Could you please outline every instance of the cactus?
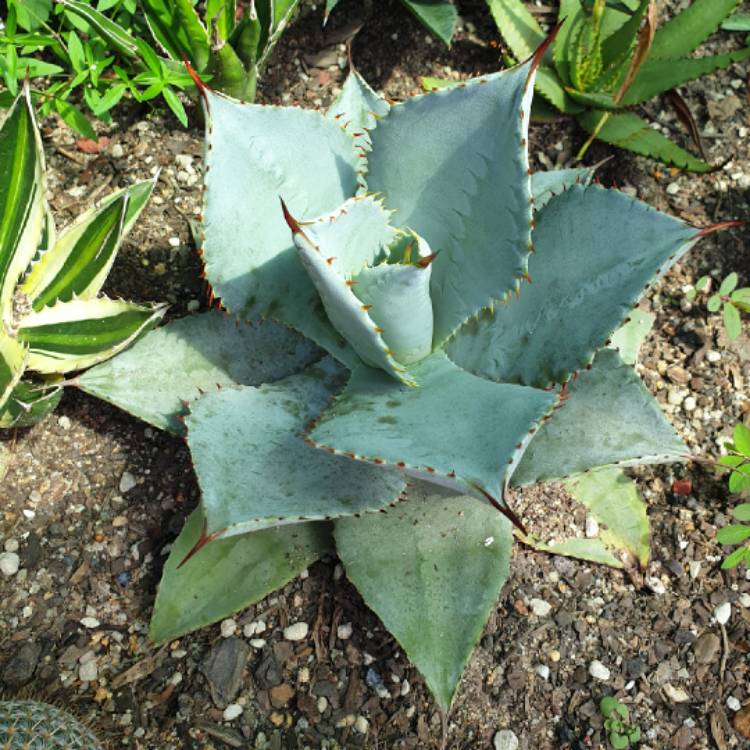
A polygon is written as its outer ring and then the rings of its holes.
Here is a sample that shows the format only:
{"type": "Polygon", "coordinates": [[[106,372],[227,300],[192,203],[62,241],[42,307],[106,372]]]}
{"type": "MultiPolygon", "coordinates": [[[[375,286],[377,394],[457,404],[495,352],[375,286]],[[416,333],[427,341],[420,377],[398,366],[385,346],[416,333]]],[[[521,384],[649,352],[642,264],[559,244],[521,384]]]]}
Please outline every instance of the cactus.
{"type": "Polygon", "coordinates": [[[162,317],[164,305],[141,305],[99,296],[120,245],[150,195],[154,183],[144,182],[116,192],[105,198],[99,206],[83,214],[78,221],[58,235],[45,198],[44,158],[27,86],[9,111],[0,131],[0,171],[4,175],[0,190],[0,427],[29,426],[53,409],[60,399],[60,374],[94,365],[122,350],[162,317]],[[22,380],[25,374],[34,371],[38,376],[22,380]]]}
{"type": "Polygon", "coordinates": [[[101,745],[91,731],[69,713],[49,704],[31,700],[0,700],[0,746],[5,750],[101,750],[101,745]]]}
{"type": "Polygon", "coordinates": [[[607,527],[596,540],[572,539],[553,550],[638,571],[648,560],[648,524],[644,502],[618,467],[683,460],[689,453],[631,367],[642,328],[617,332],[648,287],[705,233],[619,192],[591,184],[591,169],[529,175],[527,133],[535,73],[545,47],[523,65],[390,106],[353,70],[329,112],[243,104],[202,86],[207,121],[206,182],[202,245],[206,276],[225,311],[187,317],[150,333],[124,354],[81,375],[78,385],[157,426],[187,436],[203,498],[172,548],[156,601],[150,635],[160,642],[228,616],[279,587],[334,545],[349,577],[418,667],[441,708],[449,708],[462,671],[508,574],[514,524],[522,540],[541,548],[543,543],[524,530],[508,499],[508,488],[569,476],[569,490],[607,527]],[[607,343],[626,342],[628,364],[607,343]]]}

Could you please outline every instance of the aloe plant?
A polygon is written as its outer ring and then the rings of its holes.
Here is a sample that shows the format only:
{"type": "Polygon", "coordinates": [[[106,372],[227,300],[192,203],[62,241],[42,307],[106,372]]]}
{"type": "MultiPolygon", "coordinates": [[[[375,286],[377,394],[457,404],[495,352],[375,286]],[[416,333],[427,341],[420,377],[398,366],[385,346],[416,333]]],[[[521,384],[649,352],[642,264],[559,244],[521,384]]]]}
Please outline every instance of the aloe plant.
{"type": "Polygon", "coordinates": [[[150,195],[154,183],[146,182],[115,192],[58,235],[45,196],[45,175],[44,158],[27,85],[9,112],[0,129],[0,260],[0,427],[26,426],[45,416],[59,402],[62,374],[94,365],[118,353],[160,320],[165,309],[163,305],[146,305],[107,298],[100,293],[120,245],[150,195]]]}
{"type": "Polygon", "coordinates": [[[391,106],[354,71],[327,114],[297,108],[248,105],[203,87],[207,123],[205,200],[201,241],[207,279],[224,309],[181,319],[150,333],[124,354],[81,375],[77,385],[160,428],[187,436],[203,498],[172,547],[150,622],[153,640],[164,641],[221,619],[274,591],[334,546],[352,582],[411,657],[442,709],[449,708],[465,665],[508,575],[514,523],[521,538],[538,547],[638,571],[649,560],[646,508],[621,466],[682,460],[688,451],[632,369],[638,339],[647,328],[640,317],[619,330],[653,278],[671,268],[704,233],[617,191],[590,184],[591,169],[529,175],[527,135],[535,72],[544,50],[517,67],[391,106]],[[567,477],[571,491],[606,528],[594,539],[541,540],[524,528],[508,501],[508,488],[567,477]],[[625,346],[629,365],[611,344],[625,346]]]}
{"type": "MultiPolygon", "coordinates": [[[[452,0],[401,0],[406,9],[426,28],[446,45],[450,47],[458,19],[458,14],[452,0]]],[[[340,0],[326,0],[325,7],[324,24],[326,23],[332,11],[338,4],[340,0]]],[[[367,0],[368,5],[372,5],[371,1],[367,0]]]]}
{"type": "MultiPolygon", "coordinates": [[[[750,57],[750,47],[726,53],[693,57],[693,53],[737,7],[739,0],[696,0],[657,30],[655,0],[560,0],[559,15],[562,27],[553,49],[543,62],[536,78],[536,89],[543,99],[537,113],[545,117],[556,111],[574,117],[590,135],[580,155],[594,138],[690,171],[707,172],[713,167],[667,138],[631,109],[667,91],[681,119],[685,121],[697,141],[697,129],[687,106],[675,90],[678,86],[750,57]]],[[[487,0],[500,32],[514,55],[521,59],[527,56],[544,40],[544,33],[522,0],[487,0]]]]}
{"type": "Polygon", "coordinates": [[[203,19],[199,14],[196,2],[189,0],[141,0],[140,4],[153,40],[166,57],[160,57],[147,42],[134,36],[88,2],[80,0],[56,0],[67,9],[87,22],[120,54],[144,67],[145,71],[134,79],[135,83],[149,84],[148,94],[140,98],[150,98],[162,93],[170,107],[180,116],[182,106],[169,86],[175,66],[182,71],[182,60],[187,60],[200,73],[210,77],[214,88],[246,101],[254,101],[258,78],[276,44],[296,12],[300,0],[253,0],[249,3],[238,4],[235,0],[210,0],[202,5],[203,19]]]}

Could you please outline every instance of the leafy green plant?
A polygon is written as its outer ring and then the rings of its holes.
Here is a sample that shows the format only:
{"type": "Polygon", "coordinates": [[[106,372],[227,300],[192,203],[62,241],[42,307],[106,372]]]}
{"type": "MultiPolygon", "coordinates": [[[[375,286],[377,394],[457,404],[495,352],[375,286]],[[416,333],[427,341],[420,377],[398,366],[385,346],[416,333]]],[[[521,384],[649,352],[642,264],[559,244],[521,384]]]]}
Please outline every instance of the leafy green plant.
{"type": "MultiPolygon", "coordinates": [[[[734,428],[732,441],[726,444],[728,455],[721,456],[717,462],[720,467],[725,467],[730,471],[728,484],[730,492],[734,494],[747,495],[750,491],[750,429],[740,423],[734,428]]],[[[742,523],[726,526],[718,531],[716,537],[719,544],[732,545],[741,544],[750,538],[750,525],[742,523]]],[[[722,563],[722,569],[727,569],[735,567],[743,561],[750,567],[750,542],[737,548],[722,563]]],[[[750,522],[750,504],[742,503],[733,509],[732,513],[738,521],[750,522]]]]}
{"type": "Polygon", "coordinates": [[[46,703],[30,700],[2,700],[0,704],[0,746],[6,750],[101,750],[102,747],[92,732],[68,712],[46,703]]]}
{"type": "Polygon", "coordinates": [[[5,176],[0,184],[0,427],[26,426],[45,416],[59,402],[61,375],[105,360],[125,348],[163,316],[164,305],[142,305],[99,296],[124,235],[129,231],[154,187],[149,181],[115,192],[58,235],[45,196],[44,159],[28,88],[15,101],[0,130],[0,171],[5,176]]]}
{"type": "MultiPolygon", "coordinates": [[[[272,592],[334,546],[350,579],[409,655],[444,711],[451,703],[462,672],[508,574],[514,523],[521,537],[539,547],[509,505],[509,488],[568,476],[571,491],[607,528],[595,539],[572,539],[560,552],[638,571],[648,559],[648,523],[643,502],[621,467],[682,460],[689,452],[618,350],[606,346],[656,275],[669,269],[705,233],[618,192],[590,184],[590,169],[528,175],[527,134],[535,71],[543,49],[531,60],[512,69],[390,106],[353,71],[329,112],[245,104],[203,87],[207,132],[202,250],[207,280],[232,318],[215,311],[175,321],[146,335],[130,351],[79,376],[77,385],[160,428],[186,436],[203,497],[170,550],[151,623],[152,639],[162,642],[221,619],[272,592]]],[[[625,332],[629,357],[634,357],[633,331],[625,332]]]]}
{"type": "MultiPolygon", "coordinates": [[[[750,313],[750,288],[737,288],[739,278],[737,273],[733,272],[725,277],[719,287],[718,291],[708,297],[707,307],[710,312],[717,312],[721,310],[726,333],[729,339],[733,340],[739,337],[742,331],[741,313],[750,313]]],[[[708,276],[703,276],[686,293],[687,299],[694,300],[698,293],[710,293],[712,279],[708,276]]]]}
{"type": "Polygon", "coordinates": [[[641,738],[641,732],[639,727],[630,723],[628,707],[612,696],[606,696],[601,699],[599,709],[601,714],[604,718],[604,727],[611,745],[616,750],[624,750],[637,744],[641,738]]]}
{"type": "MultiPolygon", "coordinates": [[[[559,15],[562,26],[551,54],[545,57],[536,79],[537,90],[544,99],[544,106],[537,109],[539,116],[550,116],[556,111],[574,117],[590,135],[580,152],[581,157],[593,138],[691,171],[706,172],[713,167],[672,142],[630,109],[668,91],[678,113],[695,135],[697,131],[687,106],[675,90],[678,86],[749,57],[750,48],[714,55],[690,56],[737,6],[739,0],[697,0],[660,28],[656,29],[655,0],[560,0],[559,15]]],[[[544,33],[522,0],[487,0],[500,32],[514,55],[520,59],[527,57],[544,40],[544,33]]]]}
{"type": "Polygon", "coordinates": [[[141,0],[141,8],[154,41],[167,57],[158,56],[144,40],[133,35],[87,3],[80,0],[57,0],[69,10],[87,22],[122,55],[145,68],[142,81],[135,77],[134,82],[148,84],[144,98],[162,94],[170,107],[176,108],[176,96],[169,86],[171,75],[182,73],[182,61],[186,59],[197,72],[209,76],[215,89],[246,101],[254,101],[257,79],[278,40],[297,9],[300,0],[256,0],[248,4],[239,19],[237,0],[208,0],[203,6],[203,19],[199,15],[195,2],[188,0],[141,0]]]}
{"type": "MultiPolygon", "coordinates": [[[[458,15],[452,0],[400,0],[406,8],[413,15],[434,35],[450,48],[451,43],[458,19],[458,15]]],[[[340,0],[326,0],[324,22],[325,23],[333,10],[338,4],[340,0]]]]}

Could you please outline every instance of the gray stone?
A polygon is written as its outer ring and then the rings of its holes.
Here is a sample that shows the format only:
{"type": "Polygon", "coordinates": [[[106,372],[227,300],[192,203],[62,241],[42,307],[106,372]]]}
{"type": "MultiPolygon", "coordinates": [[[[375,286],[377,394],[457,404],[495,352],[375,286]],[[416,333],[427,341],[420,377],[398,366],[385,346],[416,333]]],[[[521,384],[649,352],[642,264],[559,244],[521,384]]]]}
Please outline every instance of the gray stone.
{"type": "Polygon", "coordinates": [[[710,664],[715,662],[720,654],[721,644],[719,637],[711,632],[706,632],[699,637],[693,645],[693,649],[696,661],[701,664],[710,664]]]}
{"type": "Polygon", "coordinates": [[[26,684],[32,679],[42,652],[42,646],[32,641],[24,643],[12,657],[8,661],[2,671],[2,680],[8,687],[17,687],[26,684]]]}
{"type": "Polygon", "coordinates": [[[241,685],[243,671],[252,652],[250,648],[241,638],[231,637],[223,640],[215,645],[206,656],[200,668],[208,683],[209,689],[213,702],[218,708],[223,709],[232,702],[238,693],[241,685]]]}
{"type": "Polygon", "coordinates": [[[494,750],[517,750],[519,746],[519,740],[513,731],[505,729],[507,730],[501,730],[496,733],[493,740],[494,750]]]}

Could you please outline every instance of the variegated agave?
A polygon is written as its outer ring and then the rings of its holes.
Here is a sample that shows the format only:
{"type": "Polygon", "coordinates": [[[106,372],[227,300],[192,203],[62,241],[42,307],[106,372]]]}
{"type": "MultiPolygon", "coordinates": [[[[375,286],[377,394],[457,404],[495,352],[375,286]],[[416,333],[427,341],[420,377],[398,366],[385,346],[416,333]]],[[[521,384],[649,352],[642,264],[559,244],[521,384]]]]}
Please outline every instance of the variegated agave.
{"type": "Polygon", "coordinates": [[[0,368],[0,427],[29,426],[53,409],[61,398],[60,375],[104,361],[130,344],[136,337],[160,320],[166,307],[162,305],[141,305],[99,296],[122,239],[135,222],[152,189],[152,182],[144,182],[114,193],[58,235],[45,196],[45,166],[41,144],[27,88],[14,104],[0,130],[0,368]]]}
{"type": "MultiPolygon", "coordinates": [[[[679,460],[688,453],[647,390],[609,341],[656,276],[670,268],[702,233],[615,190],[589,185],[588,169],[529,175],[526,141],[535,67],[541,53],[523,65],[390,106],[353,71],[328,114],[288,107],[246,105],[204,88],[207,132],[203,255],[207,277],[229,316],[213,311],[171,323],[141,339],[129,352],[82,375],[79,385],[155,425],[187,436],[203,498],[171,550],[157,598],[151,634],[159,642],[223,618],[283,585],[334,545],[349,577],[418,667],[441,707],[448,708],[467,660],[508,575],[513,516],[504,499],[507,487],[570,476],[568,487],[607,528],[600,537],[545,544],[527,534],[523,539],[542,548],[636,569],[648,559],[648,528],[644,506],[631,482],[614,467],[679,460]]],[[[616,334],[623,343],[634,333],[628,329],[616,334]]]]}

